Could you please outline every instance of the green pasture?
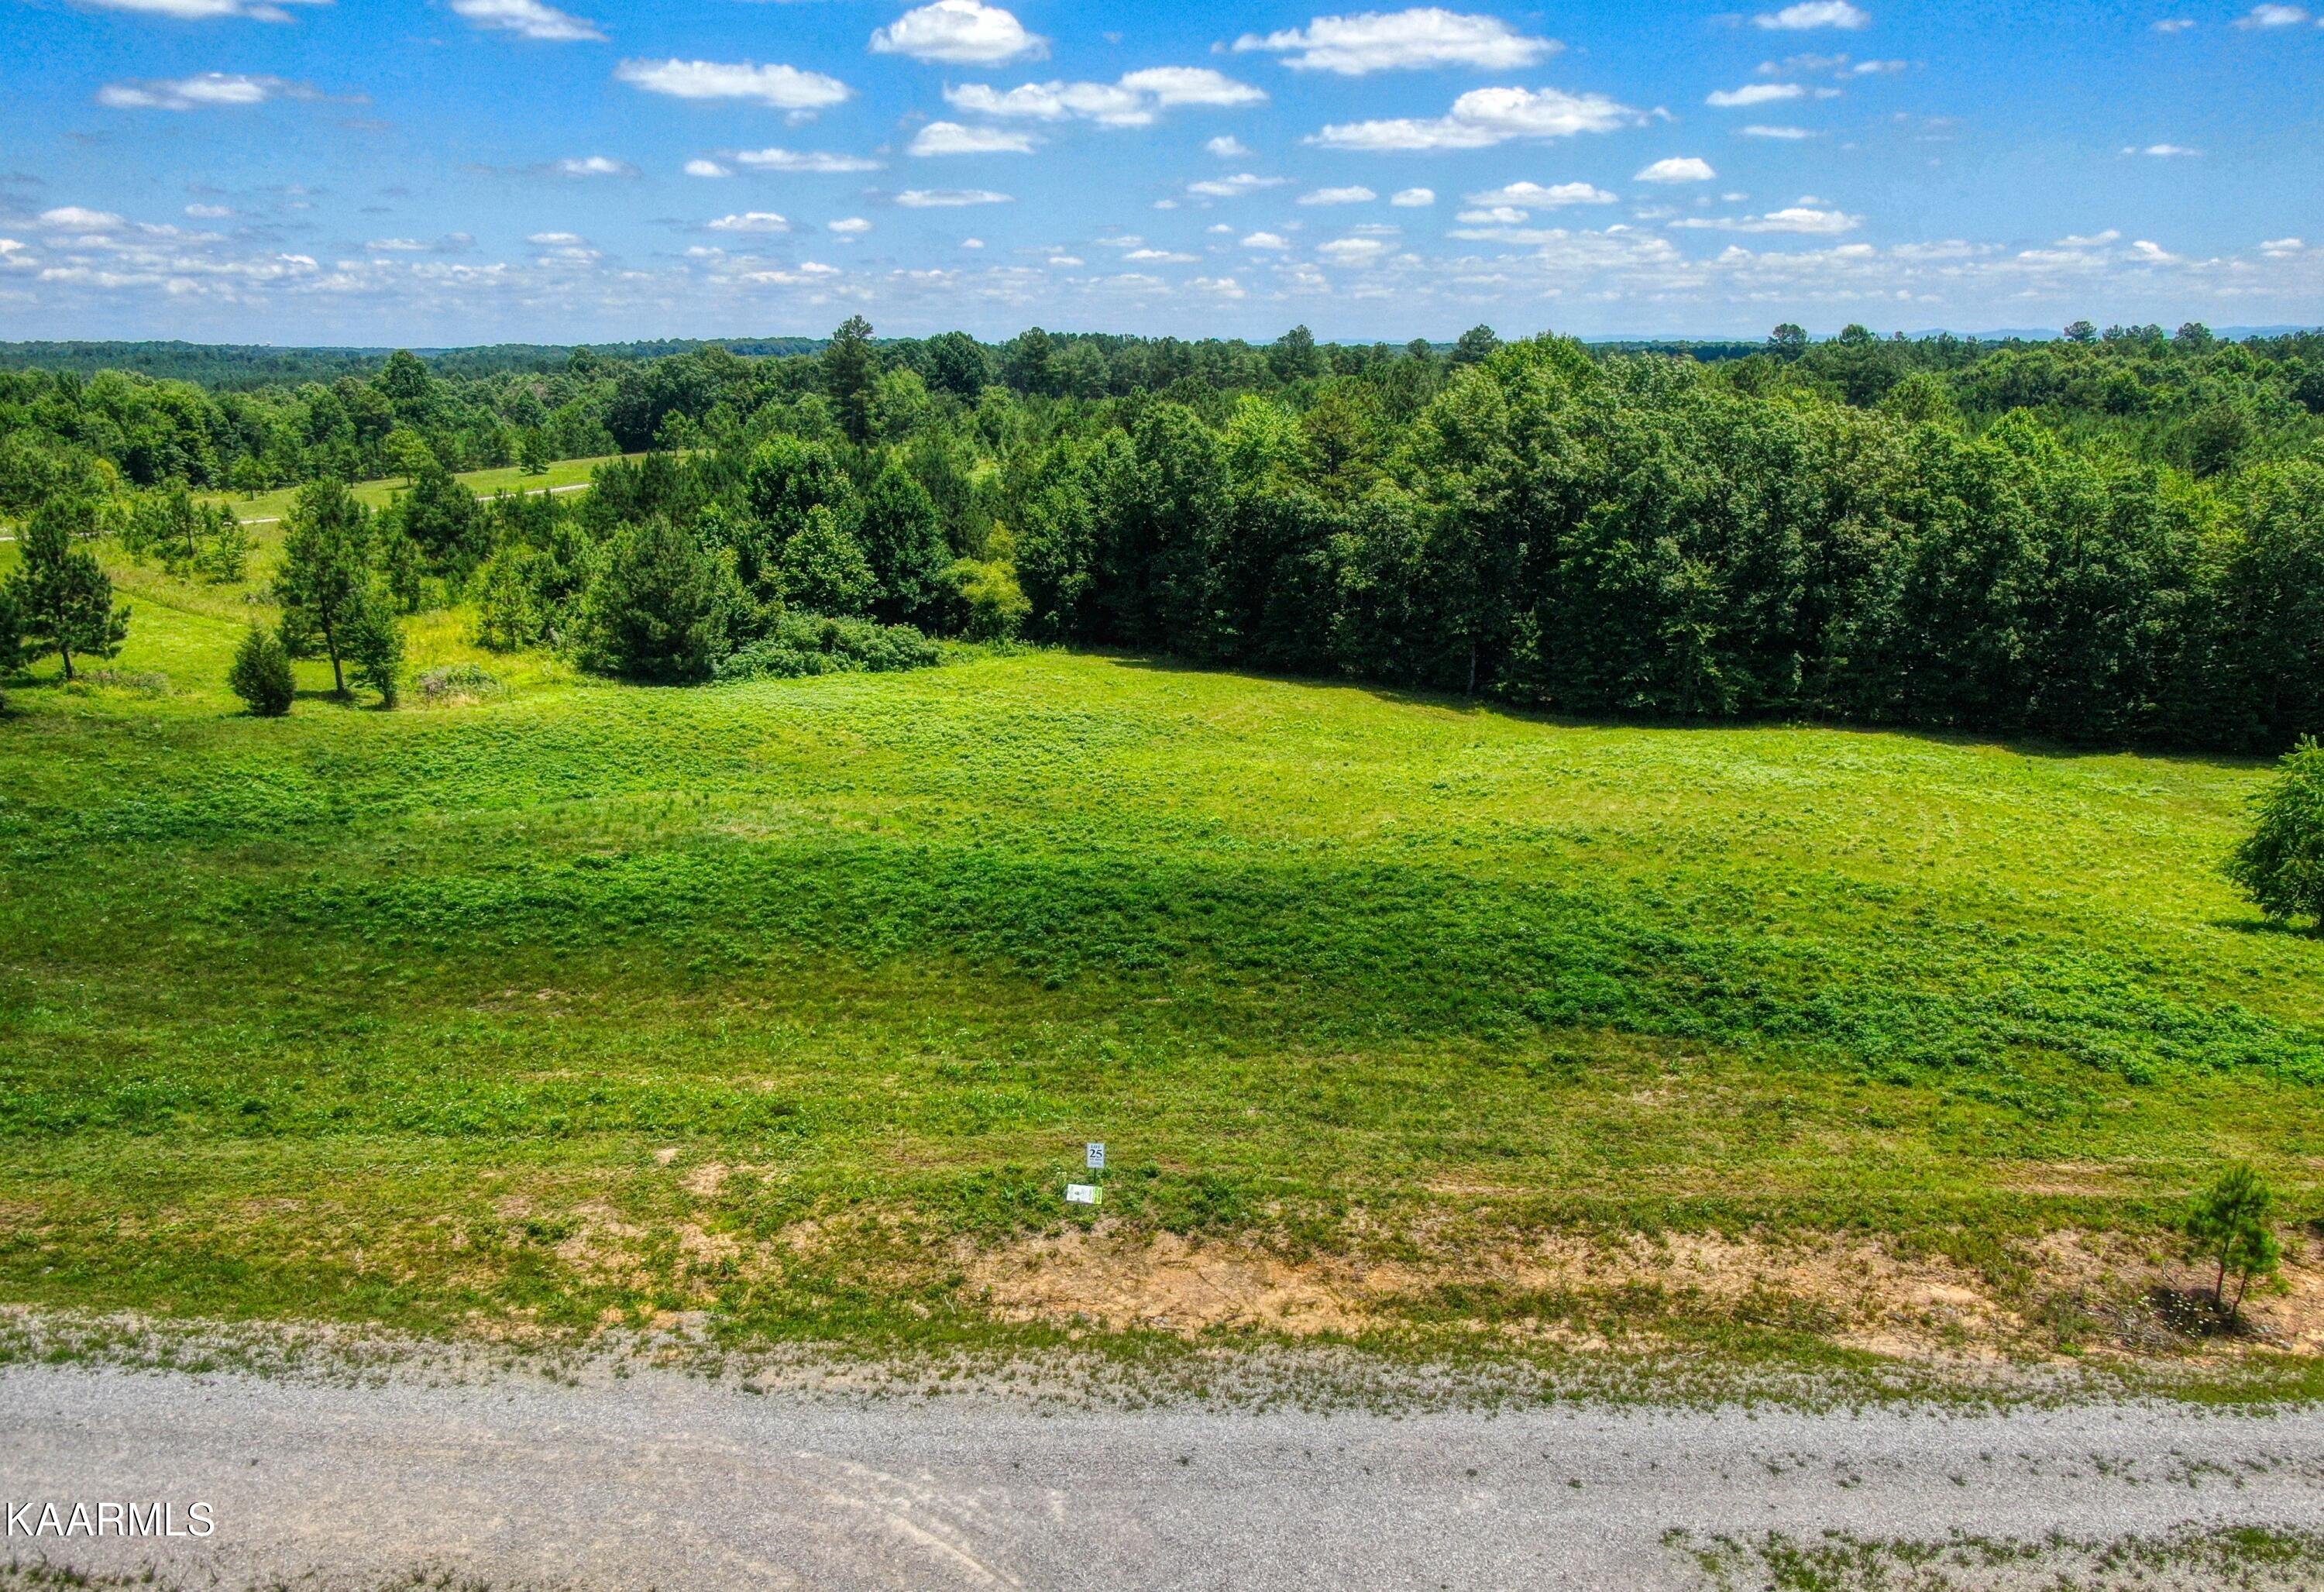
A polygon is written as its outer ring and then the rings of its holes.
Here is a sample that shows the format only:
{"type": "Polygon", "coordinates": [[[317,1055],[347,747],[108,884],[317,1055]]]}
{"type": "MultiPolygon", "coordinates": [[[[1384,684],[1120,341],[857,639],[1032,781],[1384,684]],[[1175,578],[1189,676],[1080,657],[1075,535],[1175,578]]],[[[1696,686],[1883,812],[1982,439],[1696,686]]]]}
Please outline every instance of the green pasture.
{"type": "MultiPolygon", "coordinates": [[[[1290,1256],[1431,1255],[1541,1231],[1861,1233],[2023,1278],[2022,1241],[2059,1228],[2154,1236],[2222,1158],[2258,1161],[2299,1217],[2312,1206],[2324,1146],[2324,941],[2270,928],[2219,878],[2260,766],[1812,727],[1661,728],[1571,722],[1349,685],[1204,672],[1138,657],[973,652],[923,673],[660,691],[585,680],[549,659],[477,653],[456,612],[416,623],[413,666],[478,660],[507,684],[482,699],[383,712],[327,700],[318,664],[287,720],[244,717],[221,682],[255,593],[121,569],[133,638],[100,680],[66,688],[44,663],[0,719],[0,1300],[217,1317],[352,1319],[422,1330],[569,1329],[691,1309],[738,1340],[991,1336],[965,1271],[978,1255],[1069,1221],[1059,1195],[1088,1138],[1110,1144],[1103,1223],[1254,1243],[1290,1256]]],[[[1432,1296],[1413,1308],[1430,1321],[1525,1304],[1432,1296]]]]}
{"type": "MultiPolygon", "coordinates": [[[[618,456],[553,461],[543,474],[528,475],[518,466],[460,473],[455,477],[481,497],[489,497],[499,492],[569,492],[588,485],[596,468],[618,456]]],[[[217,492],[199,494],[205,501],[227,503],[244,522],[273,523],[288,513],[296,498],[298,488],[285,487],[257,493],[217,492]]],[[[351,490],[355,498],[374,510],[384,508],[410,484],[400,477],[355,483],[351,490]]]]}

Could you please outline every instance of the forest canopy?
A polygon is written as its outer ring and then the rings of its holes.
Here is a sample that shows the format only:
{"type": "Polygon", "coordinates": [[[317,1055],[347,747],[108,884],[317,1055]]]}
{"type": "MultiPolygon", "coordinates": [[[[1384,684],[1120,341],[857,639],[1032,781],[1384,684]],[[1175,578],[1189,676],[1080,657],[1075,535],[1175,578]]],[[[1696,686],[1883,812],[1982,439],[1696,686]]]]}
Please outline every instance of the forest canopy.
{"type": "Polygon", "coordinates": [[[59,496],[117,502],[173,488],[245,490],[397,474],[414,482],[373,538],[406,607],[472,603],[488,645],[558,647],[603,671],[664,682],[731,676],[730,657],[792,657],[812,634],[869,657],[918,655],[861,628],[1138,649],[1240,667],[1360,677],[1579,713],[1687,718],[1809,717],[2088,741],[2279,750],[2324,728],[2324,334],[2224,341],[2201,327],[2073,327],[2050,342],[1879,338],[1857,327],[1824,342],[1782,326],[1762,345],[1606,349],[1550,336],[1507,345],[1482,327],[1450,345],[1329,345],[1297,328],[1271,345],[1029,332],[996,345],[959,334],[877,342],[859,319],[812,349],[701,347],[623,357],[586,348],[458,362],[398,352],[365,368],[244,387],[229,357],[209,385],[115,371],[0,370],[0,512],[18,517],[59,496]],[[476,502],[452,472],[619,451],[650,456],[602,467],[591,493],[476,502]]]}

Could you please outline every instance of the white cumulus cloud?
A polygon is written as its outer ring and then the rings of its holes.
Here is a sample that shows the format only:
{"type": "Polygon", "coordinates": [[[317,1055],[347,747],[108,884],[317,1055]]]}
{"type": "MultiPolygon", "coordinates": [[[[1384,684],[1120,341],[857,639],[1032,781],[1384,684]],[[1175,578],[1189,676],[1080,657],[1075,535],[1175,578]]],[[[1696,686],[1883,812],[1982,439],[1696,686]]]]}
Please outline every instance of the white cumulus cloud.
{"type": "Polygon", "coordinates": [[[1553,88],[1496,87],[1469,91],[1456,98],[1448,115],[1440,118],[1401,118],[1327,125],[1307,142],[1325,147],[1365,151],[1464,149],[1488,147],[1513,140],[1557,138],[1584,132],[1604,133],[1639,121],[1639,113],[1600,94],[1572,95],[1553,88]]]}
{"type": "Polygon", "coordinates": [[[1787,83],[1763,83],[1747,85],[1737,89],[1714,91],[1706,97],[1706,103],[1713,107],[1728,108],[1796,99],[1805,97],[1806,91],[1801,85],[1787,83]]]}
{"type": "Polygon", "coordinates": [[[1119,80],[1119,87],[1152,98],[1159,106],[1189,106],[1234,107],[1265,103],[1268,97],[1263,90],[1209,68],[1158,67],[1129,72],[1119,80]]]}
{"type": "Polygon", "coordinates": [[[873,230],[873,224],[862,217],[846,217],[826,222],[826,230],[843,236],[858,236],[873,230]]]}
{"type": "Polygon", "coordinates": [[[1240,240],[1241,246],[1249,249],[1262,250],[1287,250],[1290,246],[1288,241],[1278,235],[1270,232],[1258,231],[1248,235],[1240,240]]]}
{"type": "Polygon", "coordinates": [[[1238,51],[1264,51],[1280,53],[1293,69],[1326,71],[1357,77],[1382,70],[1465,67],[1494,71],[1528,68],[1561,48],[1556,41],[1523,34],[1498,17],[1459,14],[1434,6],[1402,11],[1314,18],[1305,28],[1240,36],[1232,46],[1238,51]]]}
{"type": "Polygon", "coordinates": [[[1220,135],[1208,140],[1204,147],[1208,153],[1222,159],[1244,158],[1255,152],[1232,135],[1220,135]]]}
{"type": "Polygon", "coordinates": [[[1126,74],[1115,83],[1052,81],[1023,84],[1005,91],[983,83],[946,87],[945,99],[956,109],[986,116],[1056,121],[1080,117],[1111,126],[1150,125],[1161,110],[1180,106],[1236,107],[1264,103],[1268,97],[1261,90],[1208,68],[1150,68],[1126,74]]]}
{"type": "Polygon", "coordinates": [[[1732,231],[1742,233],[1782,233],[1816,235],[1834,235],[1851,231],[1860,225],[1863,217],[1849,215],[1838,209],[1803,203],[1759,215],[1728,218],[1689,218],[1671,223],[1674,227],[1732,231]]]}
{"type": "Polygon", "coordinates": [[[125,223],[119,214],[75,206],[51,207],[41,213],[38,218],[42,224],[49,227],[89,233],[108,232],[121,228],[125,223]]]}
{"type": "Polygon", "coordinates": [[[1606,204],[1617,202],[1617,196],[1582,180],[1547,186],[1523,179],[1497,189],[1466,196],[1466,203],[1475,207],[1514,207],[1521,209],[1553,208],[1579,204],[1606,204]]]}
{"type": "Polygon", "coordinates": [[[872,32],[870,47],[873,52],[900,54],[925,61],[955,64],[995,64],[1013,60],[1047,56],[1047,40],[1028,32],[1011,12],[974,0],[935,0],[904,14],[896,22],[872,32]]]}
{"type": "Polygon", "coordinates": [[[1804,140],[1815,136],[1809,130],[1788,124],[1748,124],[1738,131],[1742,136],[1784,141],[1804,140]]]}
{"type": "Polygon", "coordinates": [[[1244,171],[1226,178],[1198,180],[1186,185],[1189,192],[1200,196],[1216,198],[1231,198],[1285,185],[1290,179],[1278,177],[1265,177],[1244,171]]]}
{"type": "Polygon", "coordinates": [[[616,68],[615,78],[646,91],[687,99],[747,99],[790,112],[815,112],[846,101],[853,92],[845,84],[827,75],[779,64],[762,66],[749,62],[669,60],[625,60],[616,68]]]}
{"type": "Polygon", "coordinates": [[[1028,135],[1001,128],[973,127],[948,121],[936,121],[923,126],[912,141],[908,152],[917,157],[1001,153],[1031,153],[1034,146],[1028,135]]]}
{"type": "Polygon", "coordinates": [[[594,21],[577,17],[536,0],[450,0],[450,10],[481,29],[511,32],[530,39],[549,41],[601,41],[605,37],[594,21]]]}
{"type": "Polygon", "coordinates": [[[1831,28],[1859,30],[1870,24],[1870,14],[1846,0],[1803,0],[1775,12],[1757,14],[1753,20],[1761,29],[1795,31],[1831,28]]]}
{"type": "Polygon", "coordinates": [[[1424,187],[1414,187],[1399,190],[1392,196],[1389,202],[1393,206],[1400,207],[1423,207],[1434,205],[1436,195],[1433,189],[1424,187]]]}
{"type": "Polygon", "coordinates": [[[2255,5],[2243,17],[2237,20],[2236,26],[2246,30],[2266,29],[2297,25],[2309,20],[2309,13],[2301,6],[2284,4],[2263,4],[2255,5]]]}
{"type": "Polygon", "coordinates": [[[636,169],[629,163],[601,155],[570,158],[555,162],[551,170],[560,175],[576,178],[634,177],[638,174],[636,169]]]}
{"type": "Polygon", "coordinates": [[[1656,161],[1635,174],[1635,180],[1660,184],[1674,184],[1714,179],[1717,172],[1706,161],[1696,157],[1671,157],[1656,161]]]}
{"type": "Polygon", "coordinates": [[[697,158],[687,161],[683,169],[686,175],[711,179],[732,176],[731,170],[716,161],[705,158],[697,158]]]}
{"type": "Polygon", "coordinates": [[[1325,206],[1370,202],[1379,198],[1373,189],[1359,185],[1316,189],[1299,197],[1296,202],[1304,206],[1325,206]]]}
{"type": "Polygon", "coordinates": [[[789,228],[787,218],[777,213],[754,211],[730,215],[714,219],[705,224],[707,230],[724,233],[771,234],[787,232],[789,228]]]}

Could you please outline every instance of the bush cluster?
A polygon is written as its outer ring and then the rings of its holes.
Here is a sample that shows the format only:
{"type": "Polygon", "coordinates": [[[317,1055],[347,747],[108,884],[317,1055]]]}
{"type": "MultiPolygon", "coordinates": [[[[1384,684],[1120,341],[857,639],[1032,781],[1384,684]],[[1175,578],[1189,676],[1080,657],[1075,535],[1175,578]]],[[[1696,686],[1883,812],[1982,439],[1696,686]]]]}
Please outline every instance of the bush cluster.
{"type": "Polygon", "coordinates": [[[720,680],[802,677],[848,672],[882,673],[931,667],[941,661],[941,648],[916,628],[907,625],[881,625],[870,621],[798,613],[785,614],[771,633],[726,657],[716,666],[715,676],[720,680]]]}

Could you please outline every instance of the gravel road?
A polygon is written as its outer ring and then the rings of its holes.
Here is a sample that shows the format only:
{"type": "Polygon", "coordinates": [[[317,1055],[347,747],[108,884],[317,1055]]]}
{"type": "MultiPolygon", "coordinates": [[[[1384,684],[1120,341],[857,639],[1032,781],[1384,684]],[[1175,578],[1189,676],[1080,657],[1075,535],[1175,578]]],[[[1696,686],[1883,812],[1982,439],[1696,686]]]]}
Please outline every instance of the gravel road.
{"type": "Polygon", "coordinates": [[[574,1388],[515,1378],[430,1387],[417,1376],[364,1387],[299,1380],[18,1365],[0,1371],[0,1501],[135,1500],[209,1504],[216,1531],[206,1540],[14,1539],[13,1554],[115,1571],[154,1564],[189,1584],[240,1586],[264,1576],[354,1585],[423,1565],[458,1569],[500,1587],[1685,1587],[1700,1584],[1665,1532],[1941,1537],[1954,1529],[2024,1538],[2166,1532],[2187,1523],[2324,1526],[2324,1411],[2249,1416],[2138,1404],[2089,1405],[1998,1414],[1553,1409],[1406,1415],[1062,1408],[995,1395],[855,1399],[739,1390],[657,1372],[574,1388]]]}

